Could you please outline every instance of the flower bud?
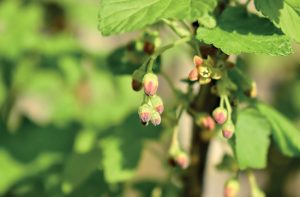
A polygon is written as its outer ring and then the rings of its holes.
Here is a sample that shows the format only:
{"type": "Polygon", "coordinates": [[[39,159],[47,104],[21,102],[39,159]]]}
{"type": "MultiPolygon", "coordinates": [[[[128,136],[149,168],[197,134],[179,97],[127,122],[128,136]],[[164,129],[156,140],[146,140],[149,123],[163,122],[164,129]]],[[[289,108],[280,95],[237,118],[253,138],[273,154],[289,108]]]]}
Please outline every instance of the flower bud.
{"type": "Polygon", "coordinates": [[[145,41],[143,48],[143,51],[148,54],[150,55],[154,53],[155,47],[156,46],[152,43],[148,41],[145,41]]]}
{"type": "Polygon", "coordinates": [[[159,114],[162,114],[164,110],[164,107],[162,99],[158,96],[156,95],[155,95],[151,97],[151,101],[152,105],[159,114]]]}
{"type": "Polygon", "coordinates": [[[197,68],[193,68],[190,72],[188,77],[190,81],[197,81],[199,79],[198,74],[199,76],[198,71],[198,69],[197,68]]]}
{"type": "Polygon", "coordinates": [[[201,127],[202,127],[210,131],[214,130],[215,128],[215,123],[212,117],[207,115],[207,116],[202,117],[200,121],[201,121],[201,127]]]}
{"type": "Polygon", "coordinates": [[[222,129],[222,133],[225,138],[229,139],[233,136],[235,128],[234,123],[233,125],[232,121],[227,121],[224,125],[223,123],[222,129]]]}
{"type": "Polygon", "coordinates": [[[144,91],[148,96],[152,96],[157,93],[156,92],[158,87],[158,79],[156,75],[152,73],[148,73],[144,76],[143,81],[144,91]]]}
{"type": "Polygon", "coordinates": [[[203,63],[203,59],[200,57],[196,55],[197,56],[194,56],[193,60],[194,64],[196,67],[200,67],[203,63]]]}
{"type": "Polygon", "coordinates": [[[227,197],[235,197],[239,191],[240,187],[240,185],[238,181],[236,179],[232,178],[230,179],[225,183],[224,190],[224,196],[227,197]]]}
{"type": "Polygon", "coordinates": [[[222,107],[220,107],[216,108],[213,112],[213,116],[215,121],[219,124],[224,124],[227,119],[228,113],[226,109],[222,107]]]}
{"type": "Polygon", "coordinates": [[[143,81],[143,77],[145,74],[145,72],[141,70],[138,69],[134,71],[132,75],[132,81],[131,86],[132,84],[132,88],[134,91],[138,91],[141,90],[143,86],[142,81],[143,81]]]}
{"type": "Polygon", "coordinates": [[[189,158],[188,154],[184,152],[181,152],[174,157],[176,158],[174,158],[176,163],[180,168],[185,169],[189,166],[189,158]]]}
{"type": "Polygon", "coordinates": [[[140,119],[143,122],[141,123],[146,123],[150,121],[151,117],[152,108],[151,106],[147,104],[144,104],[140,106],[138,112],[140,119]]]}
{"type": "Polygon", "coordinates": [[[151,123],[155,126],[159,125],[161,122],[161,118],[160,114],[156,111],[153,110],[151,114],[151,123]]]}

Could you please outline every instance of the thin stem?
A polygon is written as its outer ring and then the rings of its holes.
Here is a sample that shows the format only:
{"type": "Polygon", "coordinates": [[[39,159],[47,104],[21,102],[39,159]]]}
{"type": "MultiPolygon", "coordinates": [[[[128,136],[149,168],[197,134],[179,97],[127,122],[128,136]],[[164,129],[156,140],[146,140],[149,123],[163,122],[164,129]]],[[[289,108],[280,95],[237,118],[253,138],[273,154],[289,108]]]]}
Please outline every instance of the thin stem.
{"type": "Polygon", "coordinates": [[[187,36],[185,37],[184,37],[178,40],[173,43],[169,44],[159,48],[158,49],[150,58],[156,59],[158,56],[167,50],[174,47],[187,42],[191,40],[191,36],[187,36]]]}
{"type": "Polygon", "coordinates": [[[230,104],[228,96],[223,96],[225,100],[226,107],[228,112],[228,120],[231,120],[232,108],[230,104]]]}
{"type": "Polygon", "coordinates": [[[176,119],[178,123],[180,119],[184,110],[184,108],[181,104],[178,108],[179,109],[177,114],[177,118],[176,119]]]}
{"type": "Polygon", "coordinates": [[[223,108],[224,108],[224,97],[225,96],[221,95],[220,100],[220,107],[223,108]]]}
{"type": "Polygon", "coordinates": [[[182,38],[183,37],[185,36],[181,33],[173,22],[167,19],[162,19],[162,21],[168,25],[178,36],[182,38]]]}

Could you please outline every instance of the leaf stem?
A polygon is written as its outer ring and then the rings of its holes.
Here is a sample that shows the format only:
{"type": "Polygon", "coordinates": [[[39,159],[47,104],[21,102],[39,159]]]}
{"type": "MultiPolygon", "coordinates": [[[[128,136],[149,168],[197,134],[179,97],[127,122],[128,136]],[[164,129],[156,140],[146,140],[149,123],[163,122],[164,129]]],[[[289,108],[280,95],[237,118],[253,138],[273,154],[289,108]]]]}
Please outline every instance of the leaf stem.
{"type": "Polygon", "coordinates": [[[164,19],[161,20],[170,27],[178,36],[182,38],[183,37],[185,36],[178,30],[178,29],[173,22],[169,20],[164,18],[164,19]]]}
{"type": "Polygon", "coordinates": [[[223,96],[223,97],[225,101],[226,106],[228,113],[228,120],[231,120],[232,108],[230,104],[228,96],[223,96]]]}

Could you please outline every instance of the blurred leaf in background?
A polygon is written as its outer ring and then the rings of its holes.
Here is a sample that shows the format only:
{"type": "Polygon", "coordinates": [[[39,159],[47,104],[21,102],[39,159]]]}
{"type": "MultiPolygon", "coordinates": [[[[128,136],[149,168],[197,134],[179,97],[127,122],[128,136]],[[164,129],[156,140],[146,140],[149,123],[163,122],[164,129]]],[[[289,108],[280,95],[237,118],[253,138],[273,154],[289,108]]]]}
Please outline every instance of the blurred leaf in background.
{"type": "Polygon", "coordinates": [[[130,90],[131,76],[125,75],[116,77],[113,69],[109,69],[106,53],[87,47],[82,41],[82,37],[87,37],[95,33],[99,38],[99,33],[97,29],[97,9],[98,1],[88,1],[82,2],[66,0],[60,1],[34,1],[2,0],[0,4],[0,108],[1,115],[0,129],[0,196],[94,196],[109,195],[116,196],[122,193],[120,185],[134,175],[139,162],[143,147],[143,142],[148,139],[157,139],[160,135],[162,127],[144,129],[138,122],[138,117],[135,111],[140,102],[138,95],[130,90]]]}

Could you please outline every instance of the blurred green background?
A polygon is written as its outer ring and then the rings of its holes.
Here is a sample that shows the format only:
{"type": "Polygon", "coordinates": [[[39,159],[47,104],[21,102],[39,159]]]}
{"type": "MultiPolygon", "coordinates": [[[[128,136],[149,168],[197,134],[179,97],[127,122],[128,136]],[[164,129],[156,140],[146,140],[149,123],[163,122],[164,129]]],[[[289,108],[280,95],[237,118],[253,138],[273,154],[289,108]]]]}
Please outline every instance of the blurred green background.
{"type": "MultiPolygon", "coordinates": [[[[10,197],[15,196],[54,196],[154,196],[179,196],[182,185],[168,175],[174,171],[166,165],[167,145],[170,133],[167,127],[142,127],[139,123],[136,112],[141,100],[141,95],[133,92],[130,87],[131,79],[122,69],[122,51],[116,55],[114,61],[106,61],[110,51],[124,44],[137,34],[132,34],[121,37],[103,38],[97,29],[99,0],[48,0],[0,0],[0,180],[0,196],[10,197]]],[[[258,83],[259,96],[264,100],[270,102],[299,125],[300,119],[300,70],[299,46],[295,46],[296,54],[290,57],[282,58],[255,56],[245,56],[249,63],[249,71],[258,83]]],[[[268,173],[273,177],[282,176],[286,178],[272,179],[278,186],[269,187],[269,193],[283,191],[284,184],[292,170],[299,168],[299,160],[284,158],[276,150],[268,173]],[[272,172],[273,168],[282,170],[272,172]]]]}

